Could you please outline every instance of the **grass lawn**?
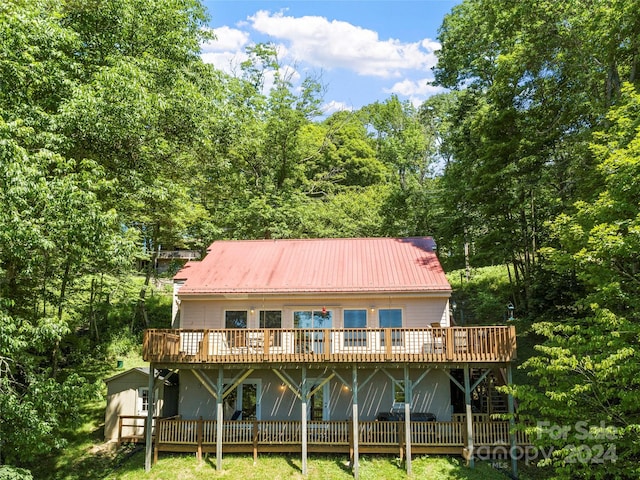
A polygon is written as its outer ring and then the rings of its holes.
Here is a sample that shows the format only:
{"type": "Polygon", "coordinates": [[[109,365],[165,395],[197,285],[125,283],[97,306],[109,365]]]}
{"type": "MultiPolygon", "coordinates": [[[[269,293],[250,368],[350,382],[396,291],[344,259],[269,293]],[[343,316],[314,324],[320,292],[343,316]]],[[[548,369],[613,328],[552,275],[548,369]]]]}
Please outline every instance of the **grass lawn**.
{"type": "MultiPolygon", "coordinates": [[[[308,460],[308,474],[305,478],[301,472],[300,454],[260,454],[254,466],[252,454],[226,454],[223,458],[223,470],[217,473],[215,454],[207,457],[199,463],[193,454],[161,453],[158,462],[148,474],[144,471],[144,447],[140,445],[123,445],[118,449],[107,447],[103,440],[104,401],[96,401],[87,406],[84,426],[75,432],[66,448],[54,455],[40,459],[36,465],[32,466],[33,478],[41,480],[187,480],[210,479],[241,480],[269,480],[290,479],[311,480],[338,479],[353,480],[352,472],[347,463],[348,455],[327,455],[311,454],[308,460]]],[[[493,467],[490,463],[477,461],[474,470],[467,467],[462,457],[415,455],[412,462],[414,479],[442,480],[446,479],[475,480],[506,480],[509,476],[493,467]]],[[[408,479],[400,459],[388,455],[363,455],[360,459],[360,479],[366,480],[408,479]]],[[[539,480],[549,478],[543,471],[520,465],[520,480],[539,480]]],[[[509,462],[502,461],[503,465],[509,468],[509,462]]]]}
{"type": "MultiPolygon", "coordinates": [[[[31,467],[34,479],[49,480],[133,480],[141,479],[160,480],[225,479],[229,480],[330,479],[354,479],[345,455],[327,455],[311,454],[308,460],[308,474],[305,478],[301,472],[300,454],[260,454],[255,465],[251,454],[226,454],[223,459],[223,471],[217,472],[215,466],[215,455],[210,455],[200,463],[193,454],[181,454],[161,453],[158,462],[148,474],[144,471],[144,446],[124,445],[117,449],[107,447],[103,440],[104,432],[103,427],[104,401],[96,401],[86,406],[86,423],[69,438],[70,442],[62,451],[48,457],[44,457],[31,467]]],[[[423,456],[414,456],[412,478],[435,480],[453,479],[470,480],[506,480],[509,476],[493,467],[489,462],[477,462],[474,470],[467,467],[462,457],[450,456],[423,456]]],[[[398,459],[388,455],[362,455],[360,461],[360,479],[367,480],[407,479],[404,466],[398,459]]],[[[519,465],[520,480],[547,479],[549,472],[519,465]]],[[[510,462],[500,461],[508,469],[510,462]]]]}
{"type": "MultiPolygon", "coordinates": [[[[144,471],[144,453],[140,450],[131,456],[126,462],[115,468],[102,478],[112,480],[127,480],[142,479],[165,480],[177,479],[184,480],[214,479],[239,480],[253,480],[306,479],[310,480],[339,479],[354,479],[351,470],[348,466],[346,456],[327,456],[313,455],[308,460],[308,474],[305,478],[301,472],[301,461],[299,456],[262,454],[254,466],[251,454],[224,455],[222,472],[217,472],[215,466],[215,456],[210,456],[200,463],[196,460],[194,455],[162,454],[158,462],[147,475],[144,471]]],[[[473,469],[466,467],[462,458],[446,457],[419,456],[413,459],[413,478],[436,480],[455,479],[482,480],[509,478],[505,474],[493,468],[488,463],[480,463],[473,469]]],[[[388,456],[362,456],[360,464],[360,479],[367,480],[408,479],[402,464],[398,459],[388,456]]]]}

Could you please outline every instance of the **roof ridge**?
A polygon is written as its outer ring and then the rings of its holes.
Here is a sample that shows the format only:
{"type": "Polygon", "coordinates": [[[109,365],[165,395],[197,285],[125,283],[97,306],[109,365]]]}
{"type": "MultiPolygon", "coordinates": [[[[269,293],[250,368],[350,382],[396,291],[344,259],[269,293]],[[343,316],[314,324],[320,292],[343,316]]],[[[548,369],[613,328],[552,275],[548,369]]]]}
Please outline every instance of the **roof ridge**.
{"type": "Polygon", "coordinates": [[[417,235],[416,236],[400,237],[380,236],[382,237],[321,237],[299,238],[282,238],[260,239],[221,239],[215,240],[211,243],[232,243],[247,242],[264,243],[275,242],[298,241],[338,241],[361,240],[371,241],[372,240],[397,240],[420,239],[428,239],[433,240],[433,237],[428,235],[423,236],[417,235]]]}

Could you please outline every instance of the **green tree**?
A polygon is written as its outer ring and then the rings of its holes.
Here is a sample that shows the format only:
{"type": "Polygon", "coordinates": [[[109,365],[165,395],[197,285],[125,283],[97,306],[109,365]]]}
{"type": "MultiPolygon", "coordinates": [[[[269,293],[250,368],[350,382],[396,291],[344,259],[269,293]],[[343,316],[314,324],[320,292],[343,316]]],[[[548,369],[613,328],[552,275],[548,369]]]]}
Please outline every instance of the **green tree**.
{"type": "Polygon", "coordinates": [[[381,234],[391,236],[433,235],[436,239],[439,235],[436,217],[440,209],[436,206],[438,182],[434,179],[439,158],[438,142],[439,138],[433,125],[423,121],[421,112],[408,102],[400,102],[397,97],[393,96],[383,103],[377,102],[363,108],[361,114],[376,146],[376,158],[388,169],[387,182],[391,187],[381,207],[381,215],[382,219],[381,234]]]}
{"type": "Polygon", "coordinates": [[[34,128],[29,138],[31,143],[50,144],[56,140],[52,135],[52,114],[56,113],[60,102],[69,92],[75,82],[75,74],[78,64],[73,54],[79,46],[79,40],[75,32],[62,26],[52,15],[56,7],[56,1],[36,0],[29,2],[18,0],[8,0],[0,4],[0,115],[7,123],[20,119],[27,125],[34,128]]]}
{"type": "Polygon", "coordinates": [[[202,225],[207,213],[192,196],[204,137],[209,134],[207,109],[210,103],[211,81],[199,80],[198,76],[214,78],[212,70],[203,66],[197,55],[200,41],[210,37],[202,28],[205,17],[200,3],[191,0],[142,2],[132,1],[98,2],[98,12],[91,10],[95,5],[70,3],[65,11],[65,21],[79,33],[84,49],[79,53],[85,68],[83,82],[74,89],[61,108],[61,122],[69,142],[68,155],[77,158],[90,158],[102,166],[113,186],[102,199],[105,206],[117,207],[124,225],[138,231],[146,264],[144,285],[140,290],[135,320],[140,318],[145,326],[149,326],[145,302],[158,250],[183,245],[190,230],[202,225]]]}
{"type": "Polygon", "coordinates": [[[81,404],[94,390],[82,377],[72,373],[60,374],[61,343],[85,324],[84,320],[68,302],[73,290],[81,276],[102,269],[115,269],[128,261],[131,244],[121,237],[120,226],[113,212],[103,212],[96,198],[101,182],[95,165],[87,164],[78,165],[46,150],[31,154],[20,144],[19,137],[30,134],[31,129],[0,121],[0,222],[0,397],[0,461],[19,465],[63,444],[59,429],[74,422],[81,404]]]}
{"type": "Polygon", "coordinates": [[[219,177],[210,176],[202,185],[201,189],[214,182],[222,184],[216,188],[217,198],[208,204],[207,210],[218,219],[217,226],[230,238],[272,238],[300,236],[300,215],[308,200],[303,187],[306,183],[302,138],[304,130],[318,113],[321,89],[320,84],[310,77],[302,80],[299,91],[294,88],[290,72],[280,66],[275,49],[270,45],[260,44],[248,49],[249,59],[243,65],[243,77],[228,80],[231,94],[220,106],[222,118],[230,123],[232,141],[215,151],[215,156],[207,162],[219,177]],[[265,78],[273,79],[272,85],[265,85],[265,78]]]}
{"type": "Polygon", "coordinates": [[[363,187],[382,183],[386,181],[389,172],[387,167],[376,157],[375,144],[368,135],[360,114],[347,111],[340,111],[332,115],[320,124],[311,124],[306,127],[302,138],[305,144],[302,149],[305,162],[305,174],[311,185],[310,194],[320,195],[341,190],[353,186],[359,186],[363,187]]]}
{"type": "Polygon", "coordinates": [[[388,186],[381,184],[365,187],[351,187],[340,192],[330,194],[321,199],[317,199],[308,205],[302,213],[302,220],[303,236],[311,238],[328,238],[374,237],[383,235],[381,228],[383,203],[388,196],[388,186]]]}
{"type": "Polygon", "coordinates": [[[640,337],[640,265],[637,253],[640,249],[640,219],[638,199],[640,195],[640,94],[632,85],[621,86],[622,98],[607,116],[611,127],[597,135],[592,147],[603,186],[591,201],[578,201],[573,212],[559,215],[550,226],[558,246],[543,251],[549,265],[558,275],[575,277],[587,294],[573,305],[571,317],[566,310],[557,311],[562,320],[535,323],[533,329],[546,339],[537,349],[538,355],[526,361],[525,366],[539,383],[540,389],[519,385],[515,391],[520,400],[520,414],[530,419],[543,419],[552,427],[556,425],[569,428],[566,437],[553,428],[538,429],[537,443],[546,449],[555,448],[554,454],[544,462],[553,466],[558,478],[631,479],[639,476],[640,442],[640,413],[637,400],[640,389],[640,353],[637,348],[640,337]]]}
{"type": "Polygon", "coordinates": [[[453,185],[458,178],[466,188],[457,192],[457,205],[468,214],[466,232],[473,251],[487,254],[488,258],[476,257],[479,263],[494,261],[511,263],[518,300],[526,307],[531,305],[530,286],[535,277],[539,247],[548,238],[545,222],[594,189],[593,157],[588,148],[590,134],[602,121],[607,108],[619,94],[620,79],[636,80],[638,22],[635,16],[622,17],[621,13],[637,6],[636,0],[598,1],[587,4],[582,2],[526,1],[521,2],[470,0],[455,7],[442,24],[439,37],[442,43],[436,75],[437,83],[450,88],[464,90],[458,101],[459,108],[452,118],[454,133],[448,139],[452,160],[445,171],[453,185]]]}
{"type": "Polygon", "coordinates": [[[87,2],[47,0],[10,0],[0,5],[0,184],[0,413],[0,464],[25,465],[35,457],[63,445],[62,430],[78,420],[78,410],[95,389],[91,382],[72,371],[90,354],[100,355],[100,348],[90,350],[82,341],[91,325],[98,331],[92,311],[105,276],[129,273],[142,239],[156,247],[182,239],[200,212],[191,201],[192,180],[202,139],[208,135],[206,109],[218,77],[203,65],[198,56],[200,40],[209,36],[203,29],[203,8],[197,1],[164,1],[110,0],[87,2]]]}

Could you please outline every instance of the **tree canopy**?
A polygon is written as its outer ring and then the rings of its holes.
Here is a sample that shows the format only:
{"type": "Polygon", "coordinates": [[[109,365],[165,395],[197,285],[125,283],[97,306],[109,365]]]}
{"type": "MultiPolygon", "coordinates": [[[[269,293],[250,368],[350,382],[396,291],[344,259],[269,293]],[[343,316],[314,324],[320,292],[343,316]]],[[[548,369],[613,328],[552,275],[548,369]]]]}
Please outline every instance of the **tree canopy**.
{"type": "Polygon", "coordinates": [[[633,185],[637,180],[635,140],[638,134],[637,105],[638,15],[624,15],[639,6],[635,1],[601,2],[512,2],[474,0],[462,2],[445,19],[439,34],[443,45],[435,75],[440,84],[456,90],[448,115],[449,123],[444,141],[451,156],[441,181],[450,194],[448,204],[459,212],[451,231],[483,251],[475,260],[511,264],[514,281],[513,301],[522,314],[536,321],[531,329],[541,338],[537,354],[523,364],[538,385],[520,385],[514,390],[520,399],[520,419],[545,420],[552,428],[535,430],[539,447],[556,449],[545,463],[552,465],[558,478],[635,478],[637,474],[639,410],[628,399],[637,397],[638,320],[634,313],[638,283],[636,225],[639,208],[633,185]],[[600,466],[594,456],[578,463],[569,461],[586,450],[594,454],[600,446],[608,455],[600,466]],[[553,427],[569,427],[569,438],[553,436],[553,427]],[[576,426],[585,421],[591,430],[589,436],[576,426]],[[614,430],[613,438],[601,435],[614,430]]]}

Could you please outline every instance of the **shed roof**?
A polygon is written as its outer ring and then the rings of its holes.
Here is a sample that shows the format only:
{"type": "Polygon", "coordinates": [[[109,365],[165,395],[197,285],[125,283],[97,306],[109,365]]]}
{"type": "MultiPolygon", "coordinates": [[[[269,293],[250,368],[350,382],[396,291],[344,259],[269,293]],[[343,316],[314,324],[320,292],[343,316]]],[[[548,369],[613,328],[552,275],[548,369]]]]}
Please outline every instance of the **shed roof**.
{"type": "Polygon", "coordinates": [[[199,262],[189,262],[173,278],[184,282],[179,295],[224,294],[238,294],[329,293],[436,292],[449,293],[451,288],[435,253],[435,242],[429,237],[414,237],[410,238],[371,238],[217,241],[210,246],[204,259],[199,262]]]}
{"type": "MultiPolygon", "coordinates": [[[[135,367],[121,372],[108,378],[104,379],[104,383],[109,383],[115,380],[134,374],[142,375],[148,378],[150,369],[147,367],[135,367]]],[[[167,384],[172,383],[167,380],[169,370],[154,370],[155,373],[159,374],[158,378],[162,380],[167,384]]]]}

